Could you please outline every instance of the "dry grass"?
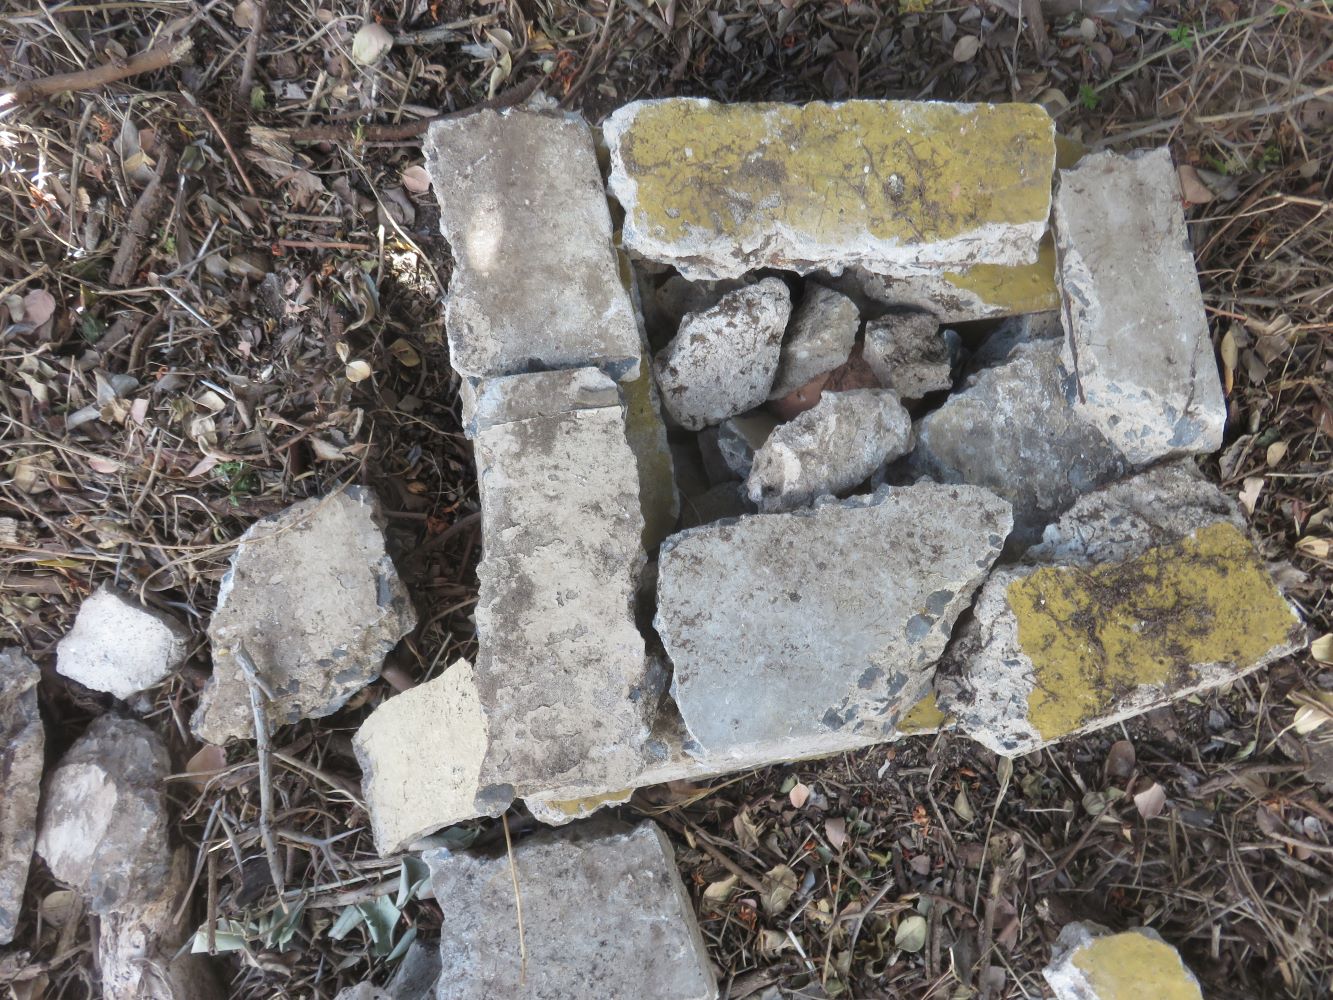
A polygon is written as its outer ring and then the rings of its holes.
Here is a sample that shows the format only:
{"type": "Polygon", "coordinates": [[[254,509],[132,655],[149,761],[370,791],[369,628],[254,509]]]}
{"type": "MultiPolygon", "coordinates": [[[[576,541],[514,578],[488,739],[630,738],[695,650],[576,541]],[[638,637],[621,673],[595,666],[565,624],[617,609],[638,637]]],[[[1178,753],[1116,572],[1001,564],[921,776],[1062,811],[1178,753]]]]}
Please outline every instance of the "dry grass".
{"type": "MultiPolygon", "coordinates": [[[[351,1],[18,3],[0,12],[0,75],[16,82],[126,61],[169,38],[191,37],[194,52],[167,69],[0,109],[0,295],[9,309],[0,338],[0,639],[24,643],[46,668],[40,694],[55,755],[110,703],[49,671],[53,650],[83,595],[112,579],[203,627],[234,540],[256,517],[349,480],[372,484],[391,516],[390,543],[425,619],[385,671],[390,682],[409,685],[470,650],[477,509],[469,451],[460,434],[438,303],[449,268],[430,197],[403,183],[423,120],[535,82],[592,118],[633,97],[681,93],[735,100],[870,96],[1043,100],[1087,143],[1171,144],[1178,160],[1211,171],[1220,196],[1190,211],[1205,293],[1231,386],[1232,431],[1214,474],[1252,505],[1254,529],[1317,633],[1330,632],[1330,520],[1333,101],[1333,13],[1324,2],[1173,4],[1125,32],[1105,22],[1049,18],[1041,32],[994,5],[766,2],[370,2],[369,12],[404,39],[374,70],[350,62],[350,39],[366,10],[351,1]],[[962,35],[982,40],[971,60],[952,58],[962,35]],[[373,377],[351,382],[348,361],[367,361],[373,377]],[[247,27],[260,7],[268,9],[262,34],[247,27]]],[[[1018,761],[1006,782],[996,760],[947,734],[696,789],[658,789],[635,800],[674,831],[730,999],[780,985],[804,996],[1037,997],[1048,941],[1069,916],[1153,925],[1180,945],[1215,997],[1326,996],[1330,993],[1333,749],[1290,731],[1296,693],[1333,687],[1329,670],[1299,657],[1205,699],[1018,761]],[[902,918],[921,911],[929,929],[919,952],[893,947],[902,918]],[[1129,794],[1156,781],[1167,792],[1164,812],[1144,820],[1129,794]],[[786,878],[791,870],[796,893],[772,913],[762,903],[786,878]],[[705,888],[740,873],[728,899],[704,898],[705,888]],[[797,809],[787,786],[797,778],[812,793],[797,809]]],[[[398,864],[376,860],[366,834],[348,736],[386,691],[376,684],[335,717],[277,733],[276,818],[289,895],[277,900],[258,839],[256,761],[250,745],[232,746],[223,773],[173,783],[182,839],[198,847],[197,915],[248,922],[247,948],[223,958],[234,997],[323,997],[385,967],[360,927],[338,942],[327,931],[346,907],[397,891],[398,864]],[[281,951],[260,924],[299,902],[293,947],[281,951]]],[[[0,972],[51,997],[95,996],[87,922],[61,930],[29,920],[0,972]]],[[[184,763],[198,750],[185,724],[209,664],[202,640],[187,668],[143,705],[184,763]]],[[[439,910],[413,902],[398,926],[436,932],[439,910]]],[[[39,870],[30,884],[30,912],[54,884],[39,870]]]]}

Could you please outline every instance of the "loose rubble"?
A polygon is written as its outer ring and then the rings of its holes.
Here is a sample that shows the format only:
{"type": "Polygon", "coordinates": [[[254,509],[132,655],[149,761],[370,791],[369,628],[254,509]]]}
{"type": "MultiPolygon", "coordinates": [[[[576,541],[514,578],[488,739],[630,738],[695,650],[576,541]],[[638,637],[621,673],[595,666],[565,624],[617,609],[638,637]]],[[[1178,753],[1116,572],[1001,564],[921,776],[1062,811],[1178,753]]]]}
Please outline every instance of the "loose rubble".
{"type": "Polygon", "coordinates": [[[860,315],[854,303],[842,293],[822,285],[810,284],[800,304],[793,312],[781,349],[776,377],[768,397],[774,399],[786,396],[818,376],[828,373],[845,363],[853,350],[860,325],[860,315]]]}
{"type": "Polygon", "coordinates": [[[1089,922],[1068,924],[1063,928],[1052,951],[1052,961],[1041,972],[1058,1000],[1130,1000],[1139,996],[1156,1000],[1204,1000],[1198,981],[1182,961],[1177,951],[1152,929],[1141,927],[1117,934],[1100,925],[1089,922]]]}
{"type": "Polygon", "coordinates": [[[35,841],[45,738],[44,728],[39,714],[36,688],[40,675],[39,669],[20,648],[0,648],[0,945],[9,944],[13,939],[22,903],[35,841]]]}
{"type": "Polygon", "coordinates": [[[188,651],[189,630],[173,616],[150,609],[106,586],[102,586],[81,603],[73,628],[57,645],[57,672],[91,689],[109,693],[124,700],[161,682],[182,663],[188,651]]]}
{"type": "Polygon", "coordinates": [[[865,360],[883,386],[893,389],[903,399],[918,400],[930,393],[949,389],[952,384],[952,371],[958,348],[957,335],[949,331],[942,331],[934,315],[927,312],[898,312],[866,323],[864,354],[865,360]]]}

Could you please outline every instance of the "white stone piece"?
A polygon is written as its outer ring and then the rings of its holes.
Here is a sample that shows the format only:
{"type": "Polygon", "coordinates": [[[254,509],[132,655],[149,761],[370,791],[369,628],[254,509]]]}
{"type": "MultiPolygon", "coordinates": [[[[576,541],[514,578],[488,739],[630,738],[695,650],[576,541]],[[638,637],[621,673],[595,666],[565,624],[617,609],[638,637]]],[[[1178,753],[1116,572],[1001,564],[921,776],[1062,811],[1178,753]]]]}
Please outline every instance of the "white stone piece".
{"type": "Polygon", "coordinates": [[[1101,431],[1133,464],[1143,465],[1169,455],[1215,451],[1221,446],[1226,408],[1181,204],[1179,183],[1168,148],[1124,155],[1106,152],[1084,157],[1075,168],[1061,171],[1054,207],[1054,225],[1067,340],[1063,361],[1075,376],[1075,408],[1101,431]]]}
{"type": "Polygon", "coordinates": [[[782,346],[776,379],[769,393],[770,400],[786,396],[818,376],[832,371],[846,362],[852,351],[860,325],[860,314],[851,299],[836,290],[808,282],[803,298],[792,314],[782,346]]]}
{"type": "Polygon", "coordinates": [[[780,760],[829,753],[893,738],[897,719],[922,697],[956,620],[998,554],[1013,521],[1008,503],[976,486],[944,486],[926,482],[783,514],[751,516],[686,531],[666,540],[660,557],[656,627],[674,667],[673,695],[701,757],[780,760]]]}
{"type": "Polygon", "coordinates": [[[811,504],[817,497],[846,492],[867,479],[883,464],[911,450],[912,420],[891,390],[866,389],[823,393],[817,405],[776,428],[756,452],[746,484],[748,495],[766,513],[791,510],[811,504]]]}
{"type": "Polygon", "coordinates": [[[242,644],[274,697],[267,701],[270,723],[280,725],[331,714],[380,673],[385,655],[417,624],[408,593],[386,552],[377,501],[367,489],[351,487],[334,494],[302,501],[251,526],[242,536],[220,589],[217,608],[209,625],[214,671],[190,724],[198,737],[219,745],[232,738],[254,738],[254,720],[249,687],[233,651],[242,644]]]}
{"type": "Polygon", "coordinates": [[[618,274],[609,212],[590,129],[581,118],[510,107],[501,111],[486,110],[433,124],[423,146],[441,211],[441,231],[451,246],[455,264],[445,307],[452,366],[463,376],[477,378],[549,369],[596,366],[617,380],[635,377],[639,369],[639,335],[629,296],[618,274]]]}
{"type": "Polygon", "coordinates": [[[1204,1000],[1201,987],[1176,950],[1151,928],[1139,927],[1117,934],[1094,922],[1077,922],[1064,926],[1053,948],[1051,962],[1041,971],[1057,1000],[1125,1000],[1136,997],[1158,1000],[1204,1000]]]}
{"type": "Polygon", "coordinates": [[[72,629],[57,645],[57,672],[95,690],[110,693],[123,700],[161,682],[183,661],[188,650],[189,630],[174,617],[148,608],[104,585],[81,603],[72,629]]]}
{"type": "Polygon", "coordinates": [[[23,900],[35,840],[41,779],[43,771],[44,729],[39,713],[36,687],[41,674],[38,668],[18,647],[0,648],[0,945],[9,944],[13,939],[23,900]]]}
{"type": "Polygon", "coordinates": [[[728,293],[711,309],[686,315],[675,338],[655,358],[653,368],[667,413],[681,426],[695,431],[756,407],[767,399],[778,367],[783,334],[791,309],[790,293],[782,280],[771,278],[728,293]]]}
{"type": "Polygon", "coordinates": [[[932,392],[947,390],[952,386],[953,351],[946,331],[941,330],[935,316],[927,312],[902,312],[889,314],[866,323],[863,353],[865,360],[883,386],[893,389],[902,399],[917,400],[932,392]]]}
{"type": "Polygon", "coordinates": [[[436,899],[448,900],[443,928],[438,1000],[473,1000],[482,996],[513,1000],[600,1000],[632,997],[636,1000],[714,1000],[718,990],[690,900],[678,874],[670,842],[652,822],[645,822],[629,830],[596,823],[531,836],[514,845],[513,858],[522,900],[523,940],[520,948],[510,857],[489,858],[433,850],[426,853],[436,899]]]}

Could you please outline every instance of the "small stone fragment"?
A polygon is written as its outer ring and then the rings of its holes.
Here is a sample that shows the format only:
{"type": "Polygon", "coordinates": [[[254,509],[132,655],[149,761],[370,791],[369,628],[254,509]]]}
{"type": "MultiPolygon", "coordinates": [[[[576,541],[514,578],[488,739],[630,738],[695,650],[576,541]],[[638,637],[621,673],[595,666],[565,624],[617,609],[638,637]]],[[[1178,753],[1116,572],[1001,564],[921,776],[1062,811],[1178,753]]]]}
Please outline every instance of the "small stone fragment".
{"type": "Polygon", "coordinates": [[[1053,215],[1067,340],[1062,362],[1075,376],[1075,408],[1136,466],[1170,455],[1216,451],[1221,445],[1227,413],[1181,204],[1178,181],[1168,148],[1122,155],[1106,152],[1084,157],[1074,169],[1061,171],[1053,215]]]}
{"type": "Polygon", "coordinates": [[[440,947],[435,941],[427,942],[418,938],[410,946],[385,990],[390,1000],[435,1000],[437,984],[441,970],[440,947]]]}
{"type": "Polygon", "coordinates": [[[43,771],[44,729],[39,713],[36,687],[41,674],[38,668],[18,647],[0,648],[0,945],[9,944],[13,939],[23,900],[35,840],[41,779],[43,771]]]}
{"type": "Polygon", "coordinates": [[[505,854],[492,858],[434,850],[422,855],[431,869],[435,898],[449,901],[443,926],[438,1000],[473,1000],[482,996],[515,1000],[588,1000],[623,997],[638,1000],[715,1000],[718,990],[689,897],[680,879],[670,843],[653,823],[645,822],[627,831],[597,822],[533,835],[514,845],[513,858],[522,899],[523,937],[521,944],[512,885],[511,861],[505,854]]]}
{"type": "Polygon", "coordinates": [[[716,452],[718,464],[725,470],[727,479],[745,479],[750,473],[756,451],[762,446],[778,425],[776,418],[762,409],[728,418],[716,427],[713,447],[716,452]]]}
{"type": "Polygon", "coordinates": [[[621,805],[629,801],[633,794],[633,789],[625,789],[600,795],[573,799],[553,799],[537,797],[526,799],[525,804],[535,820],[549,826],[562,826],[590,816],[602,809],[621,805]]]}
{"type": "Polygon", "coordinates": [[[214,672],[190,725],[204,741],[220,745],[232,738],[254,738],[254,720],[248,685],[233,651],[242,644],[274,697],[268,701],[269,718],[274,726],[329,715],[379,674],[385,655],[417,624],[409,596],[385,550],[377,501],[367,489],[351,487],[337,493],[304,501],[251,526],[242,536],[223,581],[210,627],[214,672]]]}
{"type": "Polygon", "coordinates": [[[57,645],[57,672],[91,689],[109,693],[124,700],[161,682],[183,661],[188,650],[189,630],[174,617],[148,608],[104,585],[81,603],[73,628],[57,645]]]}
{"type": "Polygon", "coordinates": [[[891,390],[863,389],[844,392],[823,392],[820,402],[788,423],[777,426],[754,455],[753,464],[746,483],[748,495],[766,513],[789,510],[808,505],[820,496],[843,493],[864,481],[885,462],[910,451],[912,436],[911,418],[891,390]]]}
{"type": "Polygon", "coordinates": [[[811,283],[807,285],[805,296],[793,312],[782,346],[777,375],[769,396],[770,400],[786,396],[819,375],[832,371],[846,362],[854,346],[860,323],[860,315],[855,305],[847,296],[830,288],[811,283]]]}
{"type": "Polygon", "coordinates": [[[1047,222],[1055,155],[1053,123],[1043,110],[1032,104],[989,105],[857,100],[834,104],[718,104],[708,100],[681,98],[631,103],[615,112],[602,127],[611,153],[611,191],[625,209],[625,245],[646,258],[672,263],[688,278],[731,278],[760,267],[775,267],[804,273],[821,268],[860,265],[881,271],[932,266],[969,267],[979,263],[1019,265],[1033,262],[1047,222]]]}
{"type": "Polygon", "coordinates": [[[1303,647],[1304,627],[1273,581],[1235,506],[1187,460],[1153,468],[1079,498],[1027,553],[1026,564],[997,569],[980,589],[971,618],[950,647],[950,669],[937,679],[941,709],[956,716],[964,732],[1005,757],[1027,753],[1062,738],[1096,730],[1239,677],[1303,647]]]}
{"type": "Polygon", "coordinates": [[[687,314],[704,311],[716,305],[722,296],[750,283],[743,279],[731,279],[720,281],[691,281],[677,274],[671,274],[659,283],[642,282],[642,309],[648,340],[656,348],[666,344],[677,332],[681,322],[687,314]]]}
{"type": "Polygon", "coordinates": [[[712,309],[686,315],[675,338],[655,358],[653,368],[667,413],[681,426],[694,431],[758,406],[766,400],[778,367],[783,333],[791,310],[790,293],[782,280],[772,277],[726,294],[712,309]]]}
{"type": "Polygon", "coordinates": [[[952,372],[956,343],[952,347],[946,331],[941,331],[934,315],[926,312],[893,313],[867,323],[863,353],[866,361],[882,385],[893,389],[902,399],[917,400],[932,392],[947,390],[952,386],[952,372]]]}
{"type": "Polygon", "coordinates": [[[773,761],[829,753],[893,738],[897,719],[929,690],[932,667],[943,651],[954,623],[999,552],[1012,521],[1008,504],[984,489],[924,482],[790,513],[752,516],[686,531],[666,540],[660,558],[656,627],[674,666],[673,695],[697,748],[690,753],[715,760],[760,757],[773,761]]]}
{"type": "Polygon", "coordinates": [[[460,375],[477,378],[549,369],[596,366],[617,380],[637,375],[641,346],[631,302],[618,274],[609,212],[590,129],[581,118],[513,108],[497,112],[488,110],[433,124],[423,146],[441,211],[441,231],[450,243],[455,263],[445,310],[451,362],[460,375]]]}
{"type": "Polygon", "coordinates": [[[1088,922],[1065,925],[1052,950],[1052,962],[1041,971],[1057,1000],[1134,1000],[1141,997],[1156,1000],[1204,1000],[1201,987],[1176,950],[1153,929],[1141,927],[1117,934],[1098,924],[1088,922]]]}

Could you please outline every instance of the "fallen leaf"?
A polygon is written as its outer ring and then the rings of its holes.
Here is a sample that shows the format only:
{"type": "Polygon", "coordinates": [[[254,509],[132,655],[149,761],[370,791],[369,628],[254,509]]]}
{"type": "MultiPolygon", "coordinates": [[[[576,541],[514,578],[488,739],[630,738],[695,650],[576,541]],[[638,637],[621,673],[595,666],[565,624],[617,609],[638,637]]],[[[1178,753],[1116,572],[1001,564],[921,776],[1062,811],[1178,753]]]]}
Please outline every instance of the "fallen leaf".
{"type": "Polygon", "coordinates": [[[43,921],[55,927],[62,927],[76,911],[78,900],[74,890],[61,890],[50,891],[42,900],[39,906],[40,914],[43,921]]]}
{"type": "Polygon", "coordinates": [[[1239,501],[1249,515],[1253,515],[1256,503],[1264,487],[1265,481],[1263,477],[1246,477],[1238,497],[1239,501]]]}
{"type": "Polygon", "coordinates": [[[1274,467],[1284,458],[1288,450],[1288,446],[1285,442],[1277,441],[1268,446],[1266,453],[1266,462],[1269,467],[1274,467]]]}
{"type": "Polygon", "coordinates": [[[393,45],[393,38],[389,31],[381,25],[371,22],[359,29],[353,39],[351,54],[354,62],[364,66],[370,66],[379,61],[389,52],[393,45]]]}
{"type": "Polygon", "coordinates": [[[232,18],[234,24],[239,28],[246,30],[254,28],[258,22],[256,0],[240,0],[233,9],[232,18]]]}
{"type": "Polygon", "coordinates": [[[803,807],[809,798],[810,794],[810,788],[803,783],[797,782],[790,790],[788,794],[789,801],[793,807],[799,809],[803,807]]]}
{"type": "Polygon", "coordinates": [[[927,933],[927,923],[926,918],[918,914],[910,914],[899,923],[895,936],[895,947],[905,952],[914,953],[921,951],[925,945],[927,933]]]}
{"type": "Polygon", "coordinates": [[[731,875],[727,877],[709,884],[704,888],[703,897],[704,901],[716,905],[724,904],[732,895],[739,881],[739,876],[731,875]]]}
{"type": "Polygon", "coordinates": [[[779,864],[766,873],[762,880],[763,889],[762,904],[765,911],[772,916],[783,911],[790,902],[796,891],[799,881],[795,872],[788,866],[779,864]]]}
{"type": "Polygon", "coordinates": [[[760,931],[758,942],[758,951],[763,955],[771,957],[791,947],[790,937],[785,932],[765,928],[760,931]]]}
{"type": "Polygon", "coordinates": [[[733,827],[739,847],[747,851],[753,851],[758,848],[760,829],[750,816],[747,810],[743,810],[733,818],[733,827]]]}
{"type": "Polygon", "coordinates": [[[848,841],[845,818],[840,817],[828,818],[825,823],[825,833],[831,847],[836,851],[841,851],[848,841]]]}
{"type": "Polygon", "coordinates": [[[1310,646],[1310,652],[1314,659],[1323,664],[1333,663],[1333,632],[1315,639],[1310,646]]]}
{"type": "Polygon", "coordinates": [[[1328,558],[1333,548],[1333,541],[1327,538],[1311,536],[1305,536],[1297,541],[1296,548],[1299,552],[1312,557],[1322,559],[1328,558]]]}
{"type": "Polygon", "coordinates": [[[346,365],[345,374],[348,381],[352,383],[358,383],[371,377],[373,371],[369,363],[363,360],[358,359],[350,362],[346,365]]]}
{"type": "Polygon", "coordinates": [[[185,767],[185,772],[196,786],[203,788],[211,778],[227,767],[226,752],[224,747],[206,743],[199,751],[190,758],[185,767]]]}
{"type": "Polygon", "coordinates": [[[1221,340],[1219,347],[1219,352],[1223,367],[1224,394],[1229,395],[1234,384],[1234,376],[1238,361],[1238,345],[1233,331],[1229,328],[1221,340]]]}
{"type": "Polygon", "coordinates": [[[1166,799],[1165,791],[1159,783],[1155,782],[1146,789],[1134,795],[1133,799],[1136,807],[1143,818],[1150,820],[1160,815],[1165,807],[1166,799]]]}
{"type": "Polygon", "coordinates": [[[1124,781],[1129,778],[1133,772],[1136,760],[1136,754],[1133,744],[1127,740],[1119,740],[1114,743],[1108,752],[1106,763],[1106,773],[1108,778],[1124,781]]]}
{"type": "Polygon", "coordinates": [[[954,61],[959,63],[968,62],[976,56],[981,46],[981,41],[977,36],[969,35],[961,35],[955,43],[952,55],[954,61]]]}
{"type": "Polygon", "coordinates": [[[401,185],[408,191],[414,194],[423,194],[431,187],[432,181],[430,174],[424,166],[419,164],[405,168],[401,175],[401,185]]]}
{"type": "Polygon", "coordinates": [[[960,787],[959,791],[954,803],[954,811],[966,822],[970,822],[975,819],[975,813],[970,803],[965,787],[960,787]]]}
{"type": "Polygon", "coordinates": [[[210,454],[201,459],[187,474],[187,478],[197,478],[209,472],[219,464],[219,459],[215,456],[210,454]]]}
{"type": "Polygon", "coordinates": [[[400,337],[391,343],[388,349],[398,362],[406,367],[417,367],[421,361],[420,355],[408,340],[400,337]]]}
{"type": "Polygon", "coordinates": [[[1202,205],[1208,203],[1215,197],[1214,193],[1203,181],[1195,168],[1187,164],[1180,164],[1177,169],[1183,199],[1188,203],[1195,205],[1202,205]]]}
{"type": "MultiPolygon", "coordinates": [[[[921,876],[928,876],[933,866],[931,856],[924,854],[919,854],[910,859],[909,866],[913,872],[921,876]]],[[[977,860],[979,865],[981,851],[978,844],[978,856],[977,860]]],[[[971,867],[977,867],[976,864],[971,867]]]]}
{"type": "Polygon", "coordinates": [[[95,472],[103,474],[115,474],[121,470],[121,466],[119,462],[98,456],[89,457],[86,464],[95,472]]]}
{"type": "Polygon", "coordinates": [[[57,307],[57,302],[51,294],[43,289],[35,289],[28,292],[23,298],[23,321],[31,325],[34,330],[46,323],[53,315],[57,307]]]}
{"type": "Polygon", "coordinates": [[[1293,727],[1299,735],[1306,735],[1315,731],[1333,719],[1333,692],[1309,692],[1297,691],[1288,696],[1298,707],[1293,719],[1293,727]]]}

